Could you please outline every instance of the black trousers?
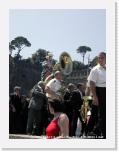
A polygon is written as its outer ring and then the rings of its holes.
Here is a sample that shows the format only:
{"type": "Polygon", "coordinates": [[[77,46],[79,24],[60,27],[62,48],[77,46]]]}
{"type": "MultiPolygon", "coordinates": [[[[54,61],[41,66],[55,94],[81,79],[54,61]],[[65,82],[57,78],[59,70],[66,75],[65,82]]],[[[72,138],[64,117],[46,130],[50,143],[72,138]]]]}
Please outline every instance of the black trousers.
{"type": "Polygon", "coordinates": [[[76,135],[75,132],[76,134],[77,124],[78,118],[79,118],[82,126],[81,133],[82,134],[83,134],[85,127],[85,123],[83,121],[79,110],[74,110],[73,112],[73,116],[71,124],[71,136],[75,136],[76,135]]]}
{"type": "Polygon", "coordinates": [[[19,132],[18,128],[19,126],[18,127],[19,117],[20,113],[16,112],[11,112],[10,110],[9,115],[9,133],[14,134],[20,133],[19,132]]]}
{"type": "Polygon", "coordinates": [[[93,131],[97,136],[101,136],[102,135],[105,140],[106,136],[106,88],[104,87],[105,88],[101,87],[96,87],[96,93],[98,98],[99,104],[98,106],[92,105],[91,117],[88,124],[87,123],[86,130],[86,134],[87,134],[93,131]]]}
{"type": "Polygon", "coordinates": [[[103,138],[106,138],[106,88],[98,87],[96,87],[96,92],[99,102],[98,111],[99,109],[99,115],[98,122],[97,126],[100,128],[103,138]]]}
{"type": "Polygon", "coordinates": [[[98,121],[98,106],[92,105],[91,106],[91,110],[92,108],[91,113],[91,114],[88,124],[86,124],[85,131],[86,136],[90,134],[90,133],[94,131],[94,127],[95,127],[98,121]]]}

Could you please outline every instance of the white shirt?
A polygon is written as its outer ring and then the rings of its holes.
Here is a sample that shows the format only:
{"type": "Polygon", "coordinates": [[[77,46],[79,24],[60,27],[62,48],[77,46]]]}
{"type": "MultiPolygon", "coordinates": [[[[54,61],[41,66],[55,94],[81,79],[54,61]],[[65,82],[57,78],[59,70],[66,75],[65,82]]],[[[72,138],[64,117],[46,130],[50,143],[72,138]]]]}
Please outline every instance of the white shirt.
{"type": "Polygon", "coordinates": [[[96,87],[106,87],[106,69],[105,69],[101,66],[99,64],[95,66],[91,71],[88,77],[88,81],[93,81],[95,83],[96,87]]]}
{"type": "MultiPolygon", "coordinates": [[[[60,93],[58,92],[61,88],[61,82],[55,78],[51,80],[47,83],[46,87],[47,86],[58,95],[60,95],[60,93]]],[[[52,98],[53,98],[51,94],[46,93],[46,96],[52,98]]]]}

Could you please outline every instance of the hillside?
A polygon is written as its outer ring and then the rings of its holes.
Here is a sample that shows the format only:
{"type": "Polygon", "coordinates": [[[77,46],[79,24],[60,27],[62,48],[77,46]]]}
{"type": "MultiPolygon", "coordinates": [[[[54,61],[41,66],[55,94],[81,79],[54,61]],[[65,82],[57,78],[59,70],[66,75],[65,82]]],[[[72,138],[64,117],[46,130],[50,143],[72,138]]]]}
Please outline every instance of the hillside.
{"type": "Polygon", "coordinates": [[[31,59],[19,60],[14,60],[16,59],[10,56],[9,59],[9,91],[10,93],[14,91],[13,90],[14,86],[18,85],[21,86],[22,90],[22,93],[26,95],[28,95],[30,90],[31,90],[34,85],[39,81],[40,81],[41,73],[40,66],[37,62],[37,64],[33,64],[30,60],[31,59]]]}

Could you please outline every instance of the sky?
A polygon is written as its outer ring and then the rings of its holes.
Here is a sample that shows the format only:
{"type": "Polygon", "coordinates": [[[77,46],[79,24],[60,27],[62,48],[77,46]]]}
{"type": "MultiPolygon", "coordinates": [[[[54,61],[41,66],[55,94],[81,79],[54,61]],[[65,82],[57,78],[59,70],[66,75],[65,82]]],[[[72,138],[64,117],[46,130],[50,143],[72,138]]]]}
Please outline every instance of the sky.
{"type": "Polygon", "coordinates": [[[68,52],[72,59],[72,60],[76,60],[81,62],[83,61],[82,56],[78,53],[76,51],[77,47],[85,45],[90,47],[92,51],[91,52],[87,52],[85,58],[85,64],[87,64],[89,56],[91,61],[100,51],[106,51],[106,10],[102,9],[45,9],[38,9],[29,9],[21,10],[23,9],[18,9],[16,10],[10,10],[9,17],[9,41],[13,40],[15,37],[20,36],[26,37],[31,44],[31,47],[26,47],[22,50],[21,55],[25,58],[31,57],[33,53],[35,53],[39,48],[44,49],[51,52],[53,54],[53,58],[59,61],[59,57],[63,51],[64,51],[68,52]]]}

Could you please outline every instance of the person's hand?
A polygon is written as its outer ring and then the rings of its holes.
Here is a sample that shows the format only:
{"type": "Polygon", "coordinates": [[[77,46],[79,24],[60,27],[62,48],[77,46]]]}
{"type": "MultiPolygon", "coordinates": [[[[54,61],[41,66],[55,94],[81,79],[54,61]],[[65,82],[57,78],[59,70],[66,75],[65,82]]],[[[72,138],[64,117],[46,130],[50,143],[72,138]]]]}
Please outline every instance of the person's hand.
{"type": "Polygon", "coordinates": [[[97,96],[93,96],[93,99],[92,104],[98,106],[99,102],[98,104],[98,100],[97,96]]]}
{"type": "Polygon", "coordinates": [[[16,112],[16,110],[14,106],[12,106],[12,112],[16,112]]]}

